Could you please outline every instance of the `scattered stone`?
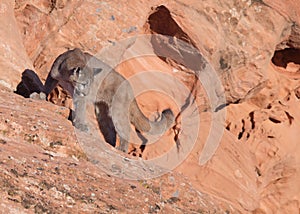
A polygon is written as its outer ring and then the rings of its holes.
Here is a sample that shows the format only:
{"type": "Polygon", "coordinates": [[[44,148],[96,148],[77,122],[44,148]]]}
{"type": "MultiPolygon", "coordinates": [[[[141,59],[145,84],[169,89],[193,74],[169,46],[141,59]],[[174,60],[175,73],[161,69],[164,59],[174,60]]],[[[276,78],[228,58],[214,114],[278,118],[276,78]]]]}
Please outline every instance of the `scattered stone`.
{"type": "Polygon", "coordinates": [[[2,145],[7,144],[7,141],[3,139],[0,139],[0,144],[4,144],[2,145]]]}

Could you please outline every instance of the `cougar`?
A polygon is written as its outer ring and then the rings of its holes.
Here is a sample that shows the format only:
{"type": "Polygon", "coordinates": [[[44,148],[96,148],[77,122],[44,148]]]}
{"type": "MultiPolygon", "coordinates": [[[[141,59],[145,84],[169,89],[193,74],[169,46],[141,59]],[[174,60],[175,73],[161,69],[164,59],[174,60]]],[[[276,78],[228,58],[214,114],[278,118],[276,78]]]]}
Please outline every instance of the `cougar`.
{"type": "Polygon", "coordinates": [[[173,112],[169,109],[164,110],[161,115],[161,119],[155,122],[150,120],[143,114],[138,105],[135,98],[131,87],[129,83],[124,77],[109,66],[89,53],[83,52],[77,48],[75,49],[67,51],[57,57],[53,64],[45,82],[44,88],[44,92],[47,96],[58,84],[64,88],[73,97],[74,103],[74,114],[72,120],[74,126],[83,131],[88,130],[85,120],[85,114],[87,98],[93,89],[91,87],[95,78],[100,79],[99,85],[97,86],[96,97],[94,104],[97,121],[100,129],[107,143],[116,146],[116,137],[119,136],[120,142],[118,149],[127,153],[131,128],[130,123],[134,126],[137,132],[145,132],[151,134],[160,134],[166,131],[173,124],[174,120],[173,112]]]}

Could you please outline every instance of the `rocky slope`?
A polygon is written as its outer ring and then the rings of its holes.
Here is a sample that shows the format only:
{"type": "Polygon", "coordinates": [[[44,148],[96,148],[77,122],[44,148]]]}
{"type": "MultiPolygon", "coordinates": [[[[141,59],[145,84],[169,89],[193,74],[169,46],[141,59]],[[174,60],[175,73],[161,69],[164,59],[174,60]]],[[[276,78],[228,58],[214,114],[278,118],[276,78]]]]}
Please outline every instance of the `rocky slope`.
{"type": "Polygon", "coordinates": [[[282,1],[232,0],[224,2],[213,0],[202,2],[192,0],[186,1],[113,1],[19,0],[15,1],[3,0],[0,4],[0,21],[3,26],[0,30],[1,103],[0,107],[1,197],[1,211],[11,213],[47,213],[78,212],[83,213],[98,212],[111,213],[128,212],[149,213],[154,212],[171,213],[298,213],[300,209],[300,174],[299,141],[297,137],[300,116],[297,110],[299,106],[300,32],[300,6],[297,0],[282,1]],[[138,103],[145,114],[154,120],[163,109],[171,108],[176,115],[180,114],[176,126],[155,143],[142,147],[132,145],[130,155],[125,159],[111,158],[117,151],[107,145],[99,143],[102,156],[88,149],[95,139],[84,135],[85,143],[67,119],[71,105],[70,98],[60,87],[51,93],[50,102],[27,99],[13,93],[20,81],[22,72],[26,69],[34,69],[44,82],[55,58],[61,53],[75,46],[101,57],[116,66],[116,70],[129,79],[137,95],[138,103]],[[113,49],[121,40],[138,36],[134,45],[123,53],[121,63],[116,64],[109,60],[115,58],[112,51],[101,52],[104,48],[113,49]],[[115,174],[121,168],[123,175],[135,177],[152,172],[159,172],[160,168],[155,168],[157,163],[172,170],[162,176],[148,180],[128,181],[115,174]],[[201,160],[204,151],[214,155],[201,160]],[[139,156],[145,160],[146,165],[141,164],[135,156],[139,156]],[[193,101],[185,108],[188,96],[193,101]],[[165,40],[160,35],[170,36],[165,40]],[[180,144],[177,151],[176,142],[180,144]]]}

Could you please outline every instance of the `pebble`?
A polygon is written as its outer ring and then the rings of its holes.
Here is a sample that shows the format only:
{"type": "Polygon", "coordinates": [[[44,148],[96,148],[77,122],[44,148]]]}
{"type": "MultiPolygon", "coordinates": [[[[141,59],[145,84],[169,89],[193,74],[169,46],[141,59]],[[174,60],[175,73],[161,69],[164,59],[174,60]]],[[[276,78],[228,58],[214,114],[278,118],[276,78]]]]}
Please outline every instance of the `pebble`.
{"type": "Polygon", "coordinates": [[[72,190],[71,189],[67,184],[63,184],[64,189],[66,189],[68,191],[72,190]]]}
{"type": "Polygon", "coordinates": [[[115,21],[115,19],[114,15],[111,15],[110,20],[115,21]]]}

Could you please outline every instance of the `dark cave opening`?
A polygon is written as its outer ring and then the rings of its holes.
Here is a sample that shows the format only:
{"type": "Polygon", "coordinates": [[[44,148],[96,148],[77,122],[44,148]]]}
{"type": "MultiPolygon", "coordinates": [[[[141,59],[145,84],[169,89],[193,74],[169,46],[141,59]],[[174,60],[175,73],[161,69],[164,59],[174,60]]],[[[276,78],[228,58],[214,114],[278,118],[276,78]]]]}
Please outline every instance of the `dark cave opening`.
{"type": "Polygon", "coordinates": [[[173,37],[175,37],[195,47],[196,47],[195,43],[192,40],[180,27],[173,18],[172,19],[171,13],[168,8],[163,5],[160,5],[154,9],[154,12],[148,17],[148,21],[149,27],[152,33],[154,33],[168,36],[173,37]]]}
{"type": "Polygon", "coordinates": [[[276,46],[276,50],[271,60],[274,65],[282,68],[287,69],[289,63],[293,63],[297,65],[300,65],[300,26],[293,24],[290,29],[290,33],[286,38],[286,39],[282,41],[276,46]]]}
{"type": "Polygon", "coordinates": [[[151,41],[152,46],[156,55],[161,59],[172,66],[177,68],[177,69],[181,70],[183,66],[188,69],[195,71],[200,71],[206,66],[206,62],[196,45],[196,44],[191,38],[179,25],[174,18],[175,18],[168,8],[163,5],[160,5],[153,9],[147,20],[146,27],[146,32],[150,32],[152,34],[151,41]]]}
{"type": "Polygon", "coordinates": [[[277,66],[285,68],[287,67],[288,63],[292,63],[299,64],[300,66],[300,49],[294,48],[290,47],[292,48],[287,48],[280,50],[275,51],[275,52],[272,58],[272,63],[277,66]]]}

